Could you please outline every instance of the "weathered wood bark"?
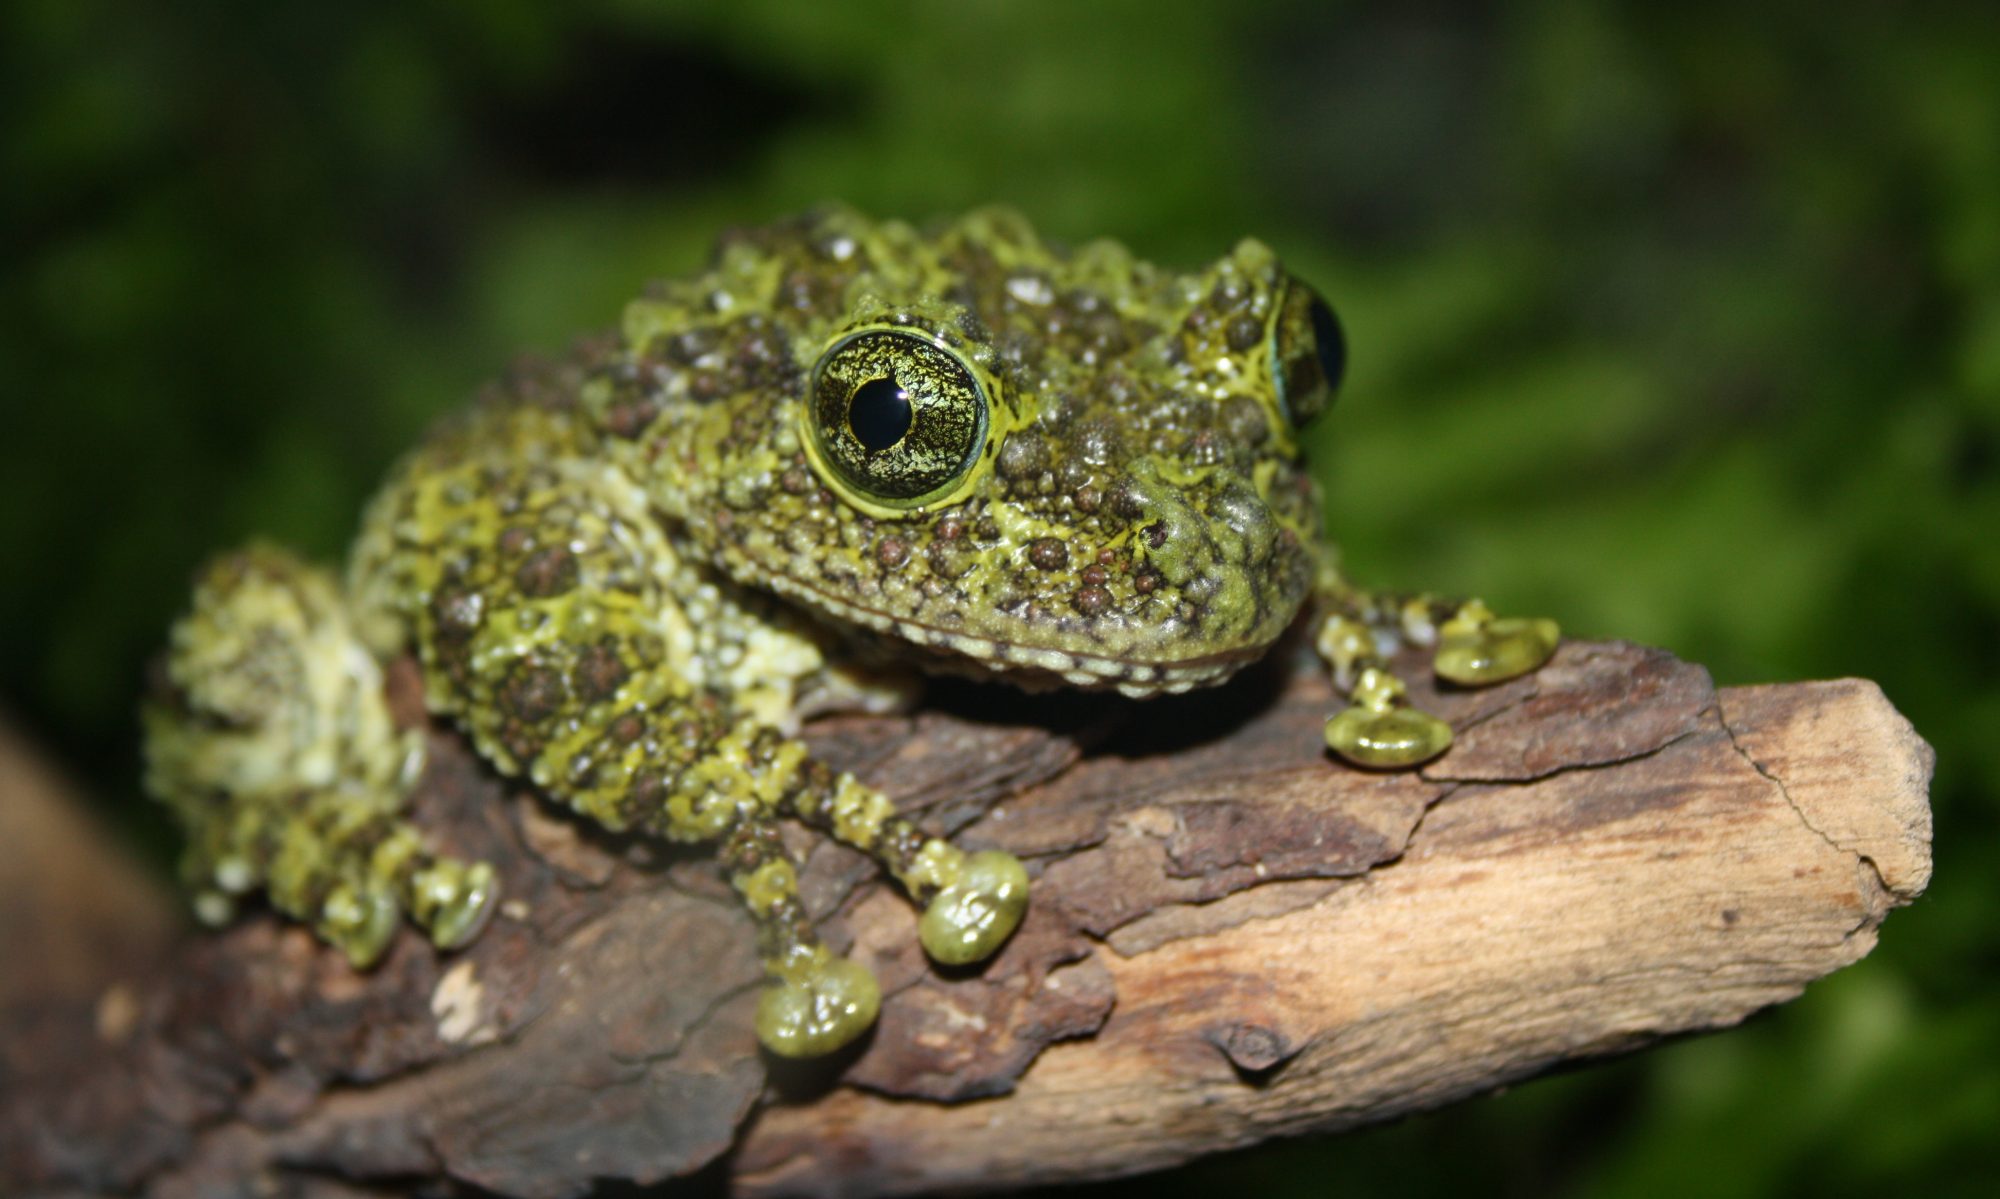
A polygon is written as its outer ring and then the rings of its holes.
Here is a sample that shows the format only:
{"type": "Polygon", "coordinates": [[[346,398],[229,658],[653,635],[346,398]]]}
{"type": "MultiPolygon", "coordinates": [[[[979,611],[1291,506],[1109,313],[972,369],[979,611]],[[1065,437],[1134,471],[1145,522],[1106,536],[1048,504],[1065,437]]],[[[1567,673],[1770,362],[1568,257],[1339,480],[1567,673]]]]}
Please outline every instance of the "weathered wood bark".
{"type": "Polygon", "coordinates": [[[1271,670],[1208,694],[1140,706],[1079,697],[1023,702],[968,688],[920,717],[837,718],[812,728],[814,744],[968,846],[1003,845],[1028,859],[1037,878],[1029,923],[987,968],[943,976],[915,950],[912,912],[855,854],[807,842],[806,886],[830,936],[876,968],[888,995],[877,1032],[855,1052],[816,1068],[766,1069],[747,1025],[759,978],[747,928],[706,860],[596,835],[492,778],[440,731],[418,806],[449,846],[498,863],[509,895],[501,917],[471,949],[442,959],[409,934],[374,973],[358,976],[299,930],[265,918],[185,941],[91,992],[17,985],[38,971],[9,941],[0,1028],[0,1192],[138,1189],[164,1195],[268,1190],[389,1193],[447,1179],[525,1195],[577,1194],[598,1178],[660,1179],[704,1168],[747,1195],[866,1194],[1005,1187],[1141,1171],[1281,1134],[1337,1129],[1439,1104],[1581,1057],[1628,1049],[1669,1033],[1728,1026],[1869,952],[1885,913],[1920,894],[1929,876],[1928,749],[1869,682],[1849,681],[1714,691],[1701,669],[1625,644],[1570,644],[1539,674],[1496,689],[1419,696],[1460,728],[1459,745],[1420,774],[1367,775],[1330,763],[1317,744],[1332,699],[1316,672],[1271,670]]]}

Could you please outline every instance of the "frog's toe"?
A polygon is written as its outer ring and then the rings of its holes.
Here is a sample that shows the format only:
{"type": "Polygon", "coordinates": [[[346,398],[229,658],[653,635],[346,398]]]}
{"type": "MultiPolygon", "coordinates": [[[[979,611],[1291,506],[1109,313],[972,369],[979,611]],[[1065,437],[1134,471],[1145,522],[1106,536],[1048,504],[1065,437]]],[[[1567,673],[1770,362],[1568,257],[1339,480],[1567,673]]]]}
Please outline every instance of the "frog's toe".
{"type": "Polygon", "coordinates": [[[467,863],[444,858],[419,873],[412,881],[412,909],[438,948],[448,950],[463,947],[477,937],[489,920],[496,904],[499,889],[493,868],[486,862],[467,863]]]}
{"type": "Polygon", "coordinates": [[[217,889],[206,889],[195,893],[192,902],[196,918],[210,928],[220,928],[234,920],[238,912],[238,901],[231,895],[217,889]]]}
{"type": "Polygon", "coordinates": [[[1028,905],[1028,876],[1018,857],[1002,851],[983,851],[967,857],[956,881],[944,887],[928,904],[920,923],[920,940],[928,955],[943,965],[963,965],[983,960],[997,951],[1019,924],[1028,905]]]}
{"type": "Polygon", "coordinates": [[[1429,713],[1410,707],[1381,708],[1358,704],[1340,712],[1326,722],[1325,744],[1344,760],[1356,765],[1377,769],[1398,769],[1418,765],[1442,754],[1452,744],[1453,734],[1449,725],[1429,713]]]}
{"type": "Polygon", "coordinates": [[[323,902],[317,929],[324,939],[344,952],[355,969],[366,969],[379,959],[400,922],[401,912],[392,895],[385,889],[363,884],[344,883],[335,887],[323,902]]]}
{"type": "Polygon", "coordinates": [[[782,967],[777,982],[761,994],[754,1024],[759,1040],[771,1053],[788,1058],[818,1057],[840,1049],[862,1035],[877,1019],[881,996],[876,979],[865,966],[819,949],[807,960],[782,967]]]}
{"type": "Polygon", "coordinates": [[[1557,622],[1543,618],[1496,618],[1477,601],[1470,602],[1440,627],[1433,668],[1440,677],[1466,686],[1481,686],[1508,680],[1535,670],[1548,661],[1561,638],[1557,622]]]}

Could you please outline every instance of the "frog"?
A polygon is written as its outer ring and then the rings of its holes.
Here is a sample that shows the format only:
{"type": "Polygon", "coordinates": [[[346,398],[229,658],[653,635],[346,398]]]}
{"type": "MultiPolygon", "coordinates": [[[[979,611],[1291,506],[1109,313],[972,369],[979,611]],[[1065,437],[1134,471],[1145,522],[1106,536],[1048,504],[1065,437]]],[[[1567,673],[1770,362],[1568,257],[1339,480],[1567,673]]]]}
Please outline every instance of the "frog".
{"type": "Polygon", "coordinates": [[[1107,238],[1071,248],[1045,239],[1015,210],[988,207],[923,227],[831,206],[723,235],[705,269],[649,285],[613,331],[515,368],[430,432],[370,501],[342,573],[265,542],[222,554],[201,570],[143,714],[148,786],[186,828],[182,870],[198,917],[221,925],[258,894],[366,970],[409,924],[445,953],[477,939],[500,899],[492,865],[439,852],[407,811],[426,754],[421,732],[391,714],[384,671],[413,658],[430,715],[457,728],[487,765],[606,831],[711,847],[751,919],[768,982],[756,1001],[756,1038],[774,1056],[816,1059],[850,1046],[876,1023],[882,995],[870,970],[827,947],[802,902],[785,820],[868,855],[919,907],[917,939],[940,966],[971,967],[994,956],[1024,920],[1031,884],[1019,858],[923,832],[883,792],[821,762],[799,737],[803,722],[825,711],[907,704],[912,676],[956,675],[1038,689],[1109,690],[1140,699],[1215,685],[1271,652],[1303,618],[1348,705],[1329,719],[1324,740],[1338,762],[1381,771],[1416,767],[1449,747],[1451,727],[1413,705],[1390,660],[1400,644],[1431,644],[1439,676],[1477,686],[1534,671],[1557,644],[1552,621],[1497,618],[1480,603],[1363,590],[1348,583],[1321,532],[1320,500],[1300,435],[1329,405],[1345,374],[1347,341],[1331,306],[1255,238],[1195,271],[1162,269],[1107,238]]]}

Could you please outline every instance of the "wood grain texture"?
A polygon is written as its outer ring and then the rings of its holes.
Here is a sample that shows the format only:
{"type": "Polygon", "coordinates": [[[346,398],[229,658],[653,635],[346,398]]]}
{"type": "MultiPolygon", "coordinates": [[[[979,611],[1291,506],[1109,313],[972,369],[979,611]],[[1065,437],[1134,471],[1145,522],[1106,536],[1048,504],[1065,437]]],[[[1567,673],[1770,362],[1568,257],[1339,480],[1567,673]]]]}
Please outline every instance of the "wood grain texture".
{"type": "Polygon", "coordinates": [[[1726,1027],[1868,953],[1886,913],[1921,893],[1929,874],[1928,749],[1871,683],[1857,681],[1714,690],[1701,669],[1632,645],[1575,643],[1534,677],[1484,691],[1420,695],[1461,731],[1454,750],[1419,774],[1365,775],[1327,761],[1317,731],[1334,700],[1315,671],[1270,668],[1220,691],[1139,706],[1087,697],[1026,700],[960,688],[918,717],[838,717],[809,730],[818,752],[883,787],[934,829],[1022,854],[1037,877],[1029,922],[986,968],[943,976],[915,949],[911,909],[856,854],[806,841],[805,889],[829,936],[877,969],[887,996],[878,1030],[854,1052],[812,1068],[776,1070],[756,1055],[747,1020],[759,980],[747,926],[706,860],[593,834],[479,769],[448,732],[437,731],[419,812],[456,851],[486,855],[501,868],[509,903],[477,945],[444,959],[407,935],[374,973],[356,975],[301,931],[264,918],[183,943],[160,965],[94,991],[0,1007],[0,1190],[244,1194],[279,1183],[336,1193],[395,1193],[440,1178],[522,1195],[576,1195],[604,1177],[648,1181],[702,1170],[747,1195],[866,1194],[1009,1187],[1137,1172],[1281,1135],[1338,1129],[1452,1101],[1575,1059],[1628,1049],[1673,1032],[1726,1027]]]}

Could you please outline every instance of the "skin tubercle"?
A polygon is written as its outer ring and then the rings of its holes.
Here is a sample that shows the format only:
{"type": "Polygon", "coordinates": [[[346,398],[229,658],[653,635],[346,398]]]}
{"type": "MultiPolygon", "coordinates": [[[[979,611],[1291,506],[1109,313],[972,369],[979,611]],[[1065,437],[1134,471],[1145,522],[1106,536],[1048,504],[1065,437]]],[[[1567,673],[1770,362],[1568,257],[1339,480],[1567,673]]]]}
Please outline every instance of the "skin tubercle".
{"type": "MultiPolygon", "coordinates": [[[[708,272],[659,284],[627,309],[619,337],[588,343],[565,361],[521,369],[405,459],[367,513],[342,590],[279,550],[220,559],[175,634],[167,687],[148,710],[152,786],[189,828],[188,880],[219,917],[257,889],[365,966],[407,916],[443,947],[474,937],[495,898],[490,869],[433,855],[402,813],[409,773],[381,709],[375,658],[415,648],[431,710],[461,726],[484,758],[604,827],[717,846],[722,869],[755,921],[769,976],[757,1030],[772,1053],[810,1057],[846,1045],[876,1018],[874,978],[820,944],[776,825],[793,819],[871,855],[924,908],[919,937],[934,960],[964,965],[997,952],[1026,911],[1027,874],[1010,854],[965,852],[903,821],[888,797],[818,762],[790,734],[802,705],[882,696],[847,660],[855,642],[908,667],[1144,696],[1218,682],[1265,652],[1313,596],[1337,612],[1336,665],[1371,668],[1382,612],[1321,563],[1315,498],[1295,428],[1327,405],[1344,355],[1330,309],[1253,240],[1191,275],[1163,271],[1104,241],[1070,252],[1042,241],[1019,215],[991,208],[927,230],[834,209],[725,236],[708,272]]],[[[1473,672],[1539,660],[1518,627],[1460,611],[1444,637],[1473,672]]],[[[1374,683],[1357,691],[1361,742],[1419,719],[1374,683]]]]}

